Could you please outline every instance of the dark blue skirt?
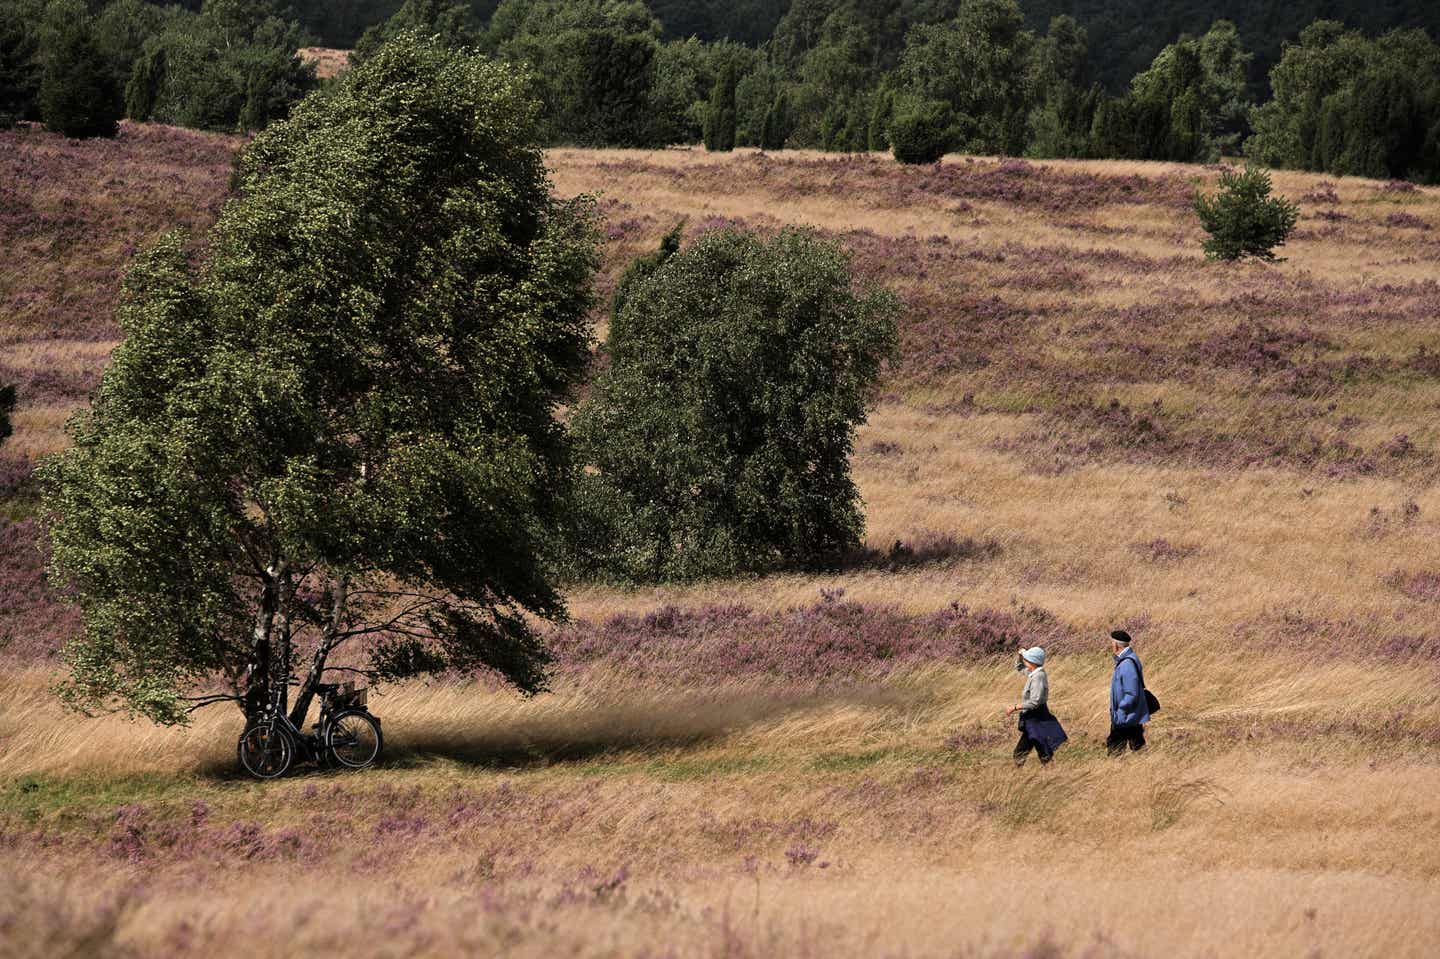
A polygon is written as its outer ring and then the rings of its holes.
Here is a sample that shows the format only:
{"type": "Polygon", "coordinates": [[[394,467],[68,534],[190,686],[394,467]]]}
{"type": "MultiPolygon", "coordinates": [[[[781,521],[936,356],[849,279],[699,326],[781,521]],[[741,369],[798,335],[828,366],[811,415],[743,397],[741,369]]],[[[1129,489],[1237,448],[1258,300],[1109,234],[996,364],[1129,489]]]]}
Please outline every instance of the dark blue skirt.
{"type": "Polygon", "coordinates": [[[1068,737],[1059,722],[1044,705],[1022,714],[1019,723],[1021,731],[1030,739],[1045,746],[1048,750],[1053,751],[1066,741],[1068,737]]]}

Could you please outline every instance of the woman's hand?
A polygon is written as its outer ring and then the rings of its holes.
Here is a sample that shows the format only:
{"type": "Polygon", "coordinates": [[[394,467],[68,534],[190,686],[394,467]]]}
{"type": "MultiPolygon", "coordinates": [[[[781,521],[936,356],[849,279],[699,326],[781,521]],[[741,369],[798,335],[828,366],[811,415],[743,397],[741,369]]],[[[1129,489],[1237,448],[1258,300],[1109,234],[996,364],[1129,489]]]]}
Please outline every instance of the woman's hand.
{"type": "Polygon", "coordinates": [[[1012,705],[1007,707],[1004,714],[1008,717],[1014,714],[1017,708],[1016,706],[1012,705]]]}

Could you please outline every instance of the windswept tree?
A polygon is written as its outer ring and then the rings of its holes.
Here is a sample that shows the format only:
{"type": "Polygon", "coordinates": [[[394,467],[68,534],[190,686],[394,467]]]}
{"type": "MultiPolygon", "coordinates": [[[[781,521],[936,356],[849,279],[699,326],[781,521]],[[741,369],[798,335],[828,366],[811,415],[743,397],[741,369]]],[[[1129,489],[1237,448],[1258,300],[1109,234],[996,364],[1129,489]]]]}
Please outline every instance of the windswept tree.
{"type": "Polygon", "coordinates": [[[183,237],[173,235],[136,261],[119,315],[124,335],[92,406],[72,427],[74,446],[43,469],[54,576],[84,611],[85,632],[68,647],[67,697],[80,708],[119,707],[167,723],[183,719],[186,693],[222,682],[240,696],[263,697],[294,671],[309,670],[291,715],[302,722],[318,674],[338,652],[379,680],[450,670],[491,672],[529,693],[545,687],[548,655],[532,624],[565,613],[540,554],[561,509],[568,470],[564,430],[554,415],[589,357],[587,315],[598,240],[589,202],[555,200],[536,141],[537,108],[512,68],[448,49],[433,39],[404,34],[252,141],[237,172],[238,196],[223,209],[199,266],[192,266],[183,237]]]}
{"type": "Polygon", "coordinates": [[[574,418],[578,453],[585,467],[571,537],[576,574],[642,581],[681,579],[802,566],[832,558],[859,543],[865,524],[848,464],[857,426],[864,422],[884,361],[895,353],[897,300],[886,291],[856,287],[844,249],[808,231],[787,229],[770,241],[741,231],[713,231],[676,253],[666,247],[631,275],[606,342],[611,362],[574,418]]]}

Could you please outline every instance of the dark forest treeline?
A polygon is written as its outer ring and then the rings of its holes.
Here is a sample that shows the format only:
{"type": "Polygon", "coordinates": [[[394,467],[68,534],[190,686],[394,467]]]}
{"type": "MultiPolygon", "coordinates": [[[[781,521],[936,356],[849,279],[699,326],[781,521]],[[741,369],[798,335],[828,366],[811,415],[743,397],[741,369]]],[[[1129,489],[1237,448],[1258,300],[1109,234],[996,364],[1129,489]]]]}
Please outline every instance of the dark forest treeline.
{"type": "MultiPolygon", "coordinates": [[[[553,143],[654,147],[677,142],[851,151],[888,149],[919,163],[950,150],[1011,155],[1205,161],[1242,152],[1268,164],[1429,181],[1440,179],[1440,24],[1440,5],[1419,0],[1145,0],[544,0],[292,0],[213,0],[172,7],[139,0],[0,0],[0,118],[42,119],[42,105],[113,99],[126,116],[200,127],[257,130],[316,84],[293,51],[308,41],[354,47],[360,59],[402,29],[417,29],[528,67],[545,110],[544,136],[553,143]]],[[[104,129],[87,115],[70,127],[104,129]]]]}

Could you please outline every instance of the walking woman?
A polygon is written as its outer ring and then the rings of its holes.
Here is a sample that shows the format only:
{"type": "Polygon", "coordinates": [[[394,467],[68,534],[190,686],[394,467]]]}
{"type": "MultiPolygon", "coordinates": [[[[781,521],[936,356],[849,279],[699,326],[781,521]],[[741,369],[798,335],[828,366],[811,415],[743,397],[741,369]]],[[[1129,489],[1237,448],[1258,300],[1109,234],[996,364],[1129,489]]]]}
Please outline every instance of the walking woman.
{"type": "Polygon", "coordinates": [[[1016,767],[1024,765],[1033,748],[1043,766],[1051,761],[1054,751],[1069,738],[1048,707],[1049,679],[1044,669],[1045,653],[1039,646],[1027,649],[1020,648],[1016,669],[1028,672],[1021,703],[1007,707],[1006,716],[1019,713],[1019,738],[1013,754],[1016,767]]]}

